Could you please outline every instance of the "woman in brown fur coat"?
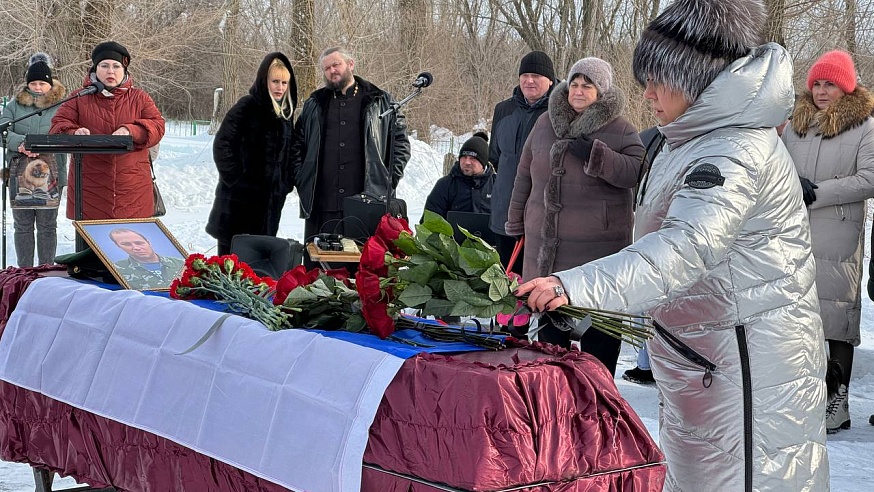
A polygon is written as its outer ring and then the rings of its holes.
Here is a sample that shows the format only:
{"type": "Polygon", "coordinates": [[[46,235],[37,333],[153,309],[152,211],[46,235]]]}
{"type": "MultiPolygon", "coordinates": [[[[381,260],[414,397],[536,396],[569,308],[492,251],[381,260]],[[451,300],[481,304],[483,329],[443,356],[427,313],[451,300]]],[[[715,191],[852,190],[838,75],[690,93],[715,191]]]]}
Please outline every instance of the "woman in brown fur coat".
{"type": "MultiPolygon", "coordinates": [[[[599,58],[584,58],[573,65],[565,82],[558,84],[551,94],[547,112],[539,117],[523,148],[511,198],[506,232],[514,236],[526,236],[522,278],[527,280],[574,267],[614,253],[631,243],[633,190],[641,173],[642,158],[645,152],[635,127],[621,116],[626,99],[621,90],[612,84],[612,66],[599,58]]],[[[597,357],[614,374],[620,347],[619,341],[596,330],[588,330],[580,341],[581,349],[597,357]]],[[[539,324],[538,340],[565,346],[570,345],[570,332],[560,330],[543,317],[539,324]]]]}
{"type": "Polygon", "coordinates": [[[849,54],[842,51],[833,51],[825,54],[813,64],[807,78],[807,91],[798,97],[790,125],[782,137],[792,157],[799,175],[811,225],[812,249],[817,269],[816,283],[825,337],[828,342],[830,374],[837,380],[831,389],[827,407],[826,426],[829,433],[851,427],[848,406],[848,388],[852,368],[854,347],[860,343],[861,286],[864,248],[863,244],[866,213],[865,199],[874,197],[874,120],[871,116],[874,105],[874,99],[867,89],[857,84],[854,64],[849,54]]]}

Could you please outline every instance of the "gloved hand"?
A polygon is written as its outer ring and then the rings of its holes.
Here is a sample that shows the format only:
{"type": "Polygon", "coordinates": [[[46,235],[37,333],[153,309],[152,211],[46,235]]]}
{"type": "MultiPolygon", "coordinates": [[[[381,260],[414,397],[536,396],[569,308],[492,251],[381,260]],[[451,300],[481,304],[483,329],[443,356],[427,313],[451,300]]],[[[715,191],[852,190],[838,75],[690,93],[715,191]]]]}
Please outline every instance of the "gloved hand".
{"type": "Polygon", "coordinates": [[[585,161],[588,161],[595,141],[586,135],[581,135],[569,143],[568,150],[569,152],[576,157],[585,161]]]}
{"type": "Polygon", "coordinates": [[[801,176],[800,181],[803,192],[803,199],[806,206],[810,206],[817,198],[814,190],[818,188],[818,186],[806,178],[802,177],[801,176]]]}

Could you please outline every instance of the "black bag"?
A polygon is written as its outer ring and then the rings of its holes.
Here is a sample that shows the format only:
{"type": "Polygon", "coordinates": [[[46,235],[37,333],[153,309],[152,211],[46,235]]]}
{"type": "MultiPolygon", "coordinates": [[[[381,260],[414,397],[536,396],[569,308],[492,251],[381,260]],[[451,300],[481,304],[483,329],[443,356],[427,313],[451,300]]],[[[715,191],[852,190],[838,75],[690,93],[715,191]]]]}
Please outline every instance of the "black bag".
{"type": "Polygon", "coordinates": [[[407,206],[404,200],[396,198],[377,198],[366,194],[352,195],[345,198],[343,208],[343,234],[347,237],[363,242],[374,234],[381,218],[387,213],[395,217],[407,219],[407,206]]]}
{"type": "Polygon", "coordinates": [[[163,217],[166,213],[166,209],[165,205],[154,176],[153,176],[152,180],[154,200],[154,210],[153,217],[163,217]]]}
{"type": "Polygon", "coordinates": [[[166,215],[166,208],[162,197],[156,181],[156,177],[154,173],[154,169],[152,161],[151,154],[149,157],[151,174],[153,191],[154,203],[154,210],[153,217],[160,217],[166,215]]]}

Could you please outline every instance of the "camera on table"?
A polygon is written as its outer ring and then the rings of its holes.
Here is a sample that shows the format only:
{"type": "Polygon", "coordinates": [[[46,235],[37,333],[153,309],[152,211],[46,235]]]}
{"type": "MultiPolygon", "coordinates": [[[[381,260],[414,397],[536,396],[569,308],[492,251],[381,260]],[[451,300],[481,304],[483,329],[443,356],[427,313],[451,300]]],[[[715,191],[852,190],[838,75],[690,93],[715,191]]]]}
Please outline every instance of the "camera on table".
{"type": "Polygon", "coordinates": [[[323,233],[317,235],[314,241],[319,250],[326,251],[343,251],[343,243],[342,245],[343,236],[339,234],[331,234],[323,233]]]}

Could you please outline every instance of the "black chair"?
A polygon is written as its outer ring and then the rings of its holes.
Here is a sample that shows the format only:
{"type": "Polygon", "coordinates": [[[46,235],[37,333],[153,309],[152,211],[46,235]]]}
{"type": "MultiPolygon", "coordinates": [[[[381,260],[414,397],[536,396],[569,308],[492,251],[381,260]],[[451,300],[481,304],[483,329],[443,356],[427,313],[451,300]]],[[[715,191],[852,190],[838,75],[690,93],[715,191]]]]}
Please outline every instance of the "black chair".
{"type": "Polygon", "coordinates": [[[292,255],[289,240],[272,236],[240,234],[232,237],[230,252],[237,255],[240,260],[248,264],[257,275],[268,276],[278,280],[288,269],[293,268],[292,261],[292,255]]]}

